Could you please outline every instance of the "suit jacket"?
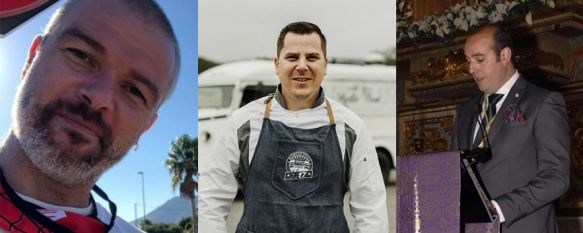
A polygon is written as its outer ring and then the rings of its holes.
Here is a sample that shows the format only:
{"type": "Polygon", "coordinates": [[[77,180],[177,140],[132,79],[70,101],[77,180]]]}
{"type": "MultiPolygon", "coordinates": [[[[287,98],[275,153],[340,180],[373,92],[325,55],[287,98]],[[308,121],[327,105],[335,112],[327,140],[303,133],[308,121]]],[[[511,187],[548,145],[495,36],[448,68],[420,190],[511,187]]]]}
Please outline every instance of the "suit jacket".
{"type": "MultiPolygon", "coordinates": [[[[542,232],[547,233],[558,232],[554,208],[552,202],[561,196],[569,188],[570,150],[570,137],[568,119],[564,100],[560,93],[549,91],[527,82],[523,77],[519,77],[509,92],[492,124],[489,134],[489,139],[492,151],[492,160],[477,165],[477,169],[489,194],[499,205],[505,219],[501,229],[502,233],[531,233],[542,232]],[[518,108],[524,117],[523,121],[516,120],[512,121],[504,113],[512,108],[518,108]]],[[[452,144],[453,150],[471,149],[477,120],[484,95],[480,95],[458,109],[455,129],[452,144]]]]}

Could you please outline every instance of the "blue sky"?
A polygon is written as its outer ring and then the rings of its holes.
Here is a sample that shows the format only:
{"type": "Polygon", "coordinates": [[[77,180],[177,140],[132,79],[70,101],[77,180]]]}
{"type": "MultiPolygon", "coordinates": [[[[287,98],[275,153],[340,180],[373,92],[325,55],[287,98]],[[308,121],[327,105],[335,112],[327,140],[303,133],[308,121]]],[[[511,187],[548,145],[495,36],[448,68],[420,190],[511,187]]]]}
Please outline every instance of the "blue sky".
{"type": "MultiPolygon", "coordinates": [[[[122,161],[103,175],[97,183],[118,206],[118,215],[129,221],[134,219],[134,204],[138,203],[138,218],[142,215],[142,195],[141,176],[137,173],[143,170],[145,180],[146,210],[148,213],[179,193],[173,192],[170,186],[170,175],[164,165],[164,161],[170,148],[170,141],[183,134],[188,134],[192,137],[197,136],[197,52],[197,0],[184,0],[162,1],[158,0],[161,6],[168,16],[178,37],[181,52],[182,66],[177,87],[173,95],[160,110],[158,120],[150,130],[141,136],[137,150],[131,150],[122,161]]],[[[0,114],[0,134],[3,141],[11,125],[10,111],[15,93],[20,81],[22,67],[25,61],[28,48],[34,36],[41,33],[52,12],[60,6],[63,1],[59,2],[19,27],[0,40],[0,110],[4,113],[0,114]]]]}

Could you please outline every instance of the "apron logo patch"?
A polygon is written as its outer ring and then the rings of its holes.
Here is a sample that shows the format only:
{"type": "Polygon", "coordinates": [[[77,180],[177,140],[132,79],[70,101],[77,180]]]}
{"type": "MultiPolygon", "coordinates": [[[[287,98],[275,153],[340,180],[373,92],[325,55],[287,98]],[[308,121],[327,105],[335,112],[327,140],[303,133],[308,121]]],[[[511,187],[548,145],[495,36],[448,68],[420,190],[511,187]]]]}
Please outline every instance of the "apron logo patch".
{"type": "Polygon", "coordinates": [[[313,162],[309,154],[305,152],[299,151],[291,153],[288,157],[286,161],[286,170],[284,180],[300,180],[308,178],[312,178],[313,174],[313,162]]]}

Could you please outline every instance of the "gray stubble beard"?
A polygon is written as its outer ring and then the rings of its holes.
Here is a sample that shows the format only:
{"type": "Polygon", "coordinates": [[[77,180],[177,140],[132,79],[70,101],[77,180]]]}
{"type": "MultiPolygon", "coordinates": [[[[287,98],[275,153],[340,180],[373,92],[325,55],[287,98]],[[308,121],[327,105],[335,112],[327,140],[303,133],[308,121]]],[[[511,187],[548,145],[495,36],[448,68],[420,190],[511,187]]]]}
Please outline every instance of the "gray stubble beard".
{"type": "MultiPolygon", "coordinates": [[[[112,139],[102,143],[94,150],[81,156],[71,148],[62,148],[50,138],[49,122],[52,116],[43,116],[47,107],[34,103],[35,84],[26,81],[26,80],[32,77],[26,77],[25,82],[18,90],[17,97],[15,100],[12,114],[14,135],[28,158],[36,168],[50,179],[65,186],[74,187],[93,185],[105,171],[120,161],[127,152],[133,143],[128,142],[136,142],[138,138],[126,140],[129,144],[125,149],[119,146],[115,149],[112,139]],[[46,122],[41,122],[43,117],[50,119],[45,119],[46,122]]],[[[72,144],[77,143],[82,143],[83,140],[75,140],[69,135],[72,144]]],[[[34,72],[28,75],[33,76],[34,72]]]]}

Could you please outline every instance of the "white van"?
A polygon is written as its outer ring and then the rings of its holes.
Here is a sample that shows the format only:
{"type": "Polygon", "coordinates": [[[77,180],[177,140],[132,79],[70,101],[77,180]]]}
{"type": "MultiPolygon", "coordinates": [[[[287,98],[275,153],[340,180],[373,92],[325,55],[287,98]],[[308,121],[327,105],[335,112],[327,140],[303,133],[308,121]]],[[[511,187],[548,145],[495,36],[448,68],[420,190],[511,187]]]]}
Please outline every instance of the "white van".
{"type": "MultiPolygon", "coordinates": [[[[334,64],[329,62],[326,76],[322,85],[327,96],[339,102],[359,115],[365,122],[374,141],[385,181],[387,184],[389,177],[389,171],[395,167],[396,155],[396,70],[394,66],[376,65],[334,64]]],[[[224,124],[233,111],[256,99],[260,98],[274,92],[279,81],[276,75],[273,61],[263,60],[254,60],[229,63],[214,67],[200,74],[198,82],[199,104],[198,126],[199,132],[199,141],[198,150],[201,157],[209,153],[216,140],[224,124]]]]}

